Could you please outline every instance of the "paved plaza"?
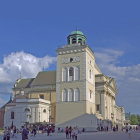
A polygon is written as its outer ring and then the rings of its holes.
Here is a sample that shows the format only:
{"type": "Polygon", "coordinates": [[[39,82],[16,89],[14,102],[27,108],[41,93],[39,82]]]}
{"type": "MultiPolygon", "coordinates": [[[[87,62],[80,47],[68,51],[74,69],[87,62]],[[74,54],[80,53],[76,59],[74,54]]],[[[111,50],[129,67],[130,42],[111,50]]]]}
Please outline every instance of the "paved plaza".
{"type": "MultiPolygon", "coordinates": [[[[140,140],[140,132],[132,132],[131,134],[131,138],[130,138],[127,136],[129,135],[124,132],[91,132],[89,133],[83,133],[78,135],[78,140],[140,140]]],[[[64,133],[55,133],[50,136],[45,135],[47,134],[41,134],[37,135],[34,137],[32,136],[31,138],[29,135],[29,140],[66,140],[65,135],[64,133]]],[[[11,138],[11,140],[21,140],[21,135],[19,135],[15,138],[11,138]]],[[[0,135],[0,140],[2,140],[2,135],[0,135]]]]}

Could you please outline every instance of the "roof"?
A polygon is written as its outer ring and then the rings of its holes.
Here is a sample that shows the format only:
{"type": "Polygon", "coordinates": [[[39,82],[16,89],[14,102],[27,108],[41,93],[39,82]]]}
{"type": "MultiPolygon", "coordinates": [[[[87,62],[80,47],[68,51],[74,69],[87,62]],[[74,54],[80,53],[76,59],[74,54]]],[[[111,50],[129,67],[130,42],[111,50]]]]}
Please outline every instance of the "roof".
{"type": "Polygon", "coordinates": [[[72,31],[70,35],[78,34],[83,35],[85,35],[80,31],[72,31]]]}
{"type": "Polygon", "coordinates": [[[40,71],[32,83],[31,86],[38,86],[48,85],[52,84],[50,85],[55,84],[56,84],[56,71],[42,71],[41,73],[40,71]]]}
{"type": "Polygon", "coordinates": [[[34,78],[31,78],[27,79],[22,79],[18,82],[16,83],[14,88],[26,88],[30,87],[31,83],[33,82],[34,78]]]}

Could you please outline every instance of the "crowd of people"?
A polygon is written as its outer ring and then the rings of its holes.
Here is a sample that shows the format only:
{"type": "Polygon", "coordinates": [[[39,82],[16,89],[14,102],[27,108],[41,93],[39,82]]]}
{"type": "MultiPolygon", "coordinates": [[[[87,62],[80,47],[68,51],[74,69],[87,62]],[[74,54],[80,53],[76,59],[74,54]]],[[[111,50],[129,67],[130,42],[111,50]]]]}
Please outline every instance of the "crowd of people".
{"type": "MultiPolygon", "coordinates": [[[[47,124],[44,125],[42,124],[38,125],[29,125],[23,126],[19,129],[16,128],[16,126],[10,127],[12,128],[8,127],[5,127],[4,130],[3,140],[10,140],[11,137],[16,138],[18,133],[19,134],[22,136],[22,140],[28,140],[29,135],[30,137],[34,137],[37,135],[35,134],[46,133],[48,137],[49,135],[50,137],[50,133],[54,133],[55,131],[55,127],[52,123],[51,125],[47,124]]],[[[63,129],[64,128],[58,128],[58,133],[64,132],[66,135],[66,139],[68,139],[77,140],[78,138],[78,134],[82,132],[85,132],[86,131],[84,127],[80,132],[78,128],[79,127],[70,127],[72,126],[68,127],[68,126],[63,129]]],[[[130,126],[129,126],[122,127],[121,131],[128,133],[128,136],[131,137],[131,132],[134,131],[140,131],[140,126],[136,126],[134,127],[130,126]]],[[[109,131],[108,127],[101,127],[96,129],[99,131],[109,131]]],[[[113,129],[110,129],[114,132],[119,130],[117,125],[111,128],[113,129]]]]}
{"type": "Polygon", "coordinates": [[[72,128],[71,125],[69,128],[68,125],[65,129],[66,139],[70,139],[68,138],[72,139],[71,138],[74,140],[77,140],[78,135],[79,131],[77,127],[72,128]]]}
{"type": "Polygon", "coordinates": [[[22,136],[22,140],[27,140],[29,135],[32,137],[33,136],[35,137],[38,132],[38,134],[41,133],[47,133],[48,136],[55,131],[55,129],[54,125],[47,125],[49,124],[44,125],[40,124],[42,125],[35,125],[25,126],[27,127],[23,126],[19,129],[16,128],[16,126],[11,127],[11,128],[9,127],[5,127],[4,130],[3,140],[10,140],[11,136],[12,138],[15,137],[15,139],[17,134],[21,134],[22,136]]]}

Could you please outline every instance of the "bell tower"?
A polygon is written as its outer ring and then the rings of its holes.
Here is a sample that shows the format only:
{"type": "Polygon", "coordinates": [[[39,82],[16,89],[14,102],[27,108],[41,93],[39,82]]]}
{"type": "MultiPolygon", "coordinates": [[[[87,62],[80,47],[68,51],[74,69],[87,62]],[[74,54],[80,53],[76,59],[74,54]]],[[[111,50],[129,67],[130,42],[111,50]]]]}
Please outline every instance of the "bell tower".
{"type": "Polygon", "coordinates": [[[80,31],[73,31],[67,38],[68,44],[63,46],[62,48],[58,48],[57,51],[57,67],[56,74],[57,72],[56,83],[56,126],[64,126],[67,124],[75,125],[72,120],[76,118],[85,114],[91,114],[95,113],[95,76],[94,67],[95,59],[93,51],[90,49],[86,43],[86,36],[80,31]]]}

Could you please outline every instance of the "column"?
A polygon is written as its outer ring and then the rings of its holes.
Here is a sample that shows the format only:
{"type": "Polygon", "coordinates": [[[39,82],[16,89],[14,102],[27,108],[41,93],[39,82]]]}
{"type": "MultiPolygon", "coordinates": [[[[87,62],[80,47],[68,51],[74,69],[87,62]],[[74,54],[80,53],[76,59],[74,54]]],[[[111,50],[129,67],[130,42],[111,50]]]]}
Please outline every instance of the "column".
{"type": "Polygon", "coordinates": [[[101,97],[101,113],[104,119],[105,119],[105,96],[104,91],[101,91],[100,95],[101,97]]]}

